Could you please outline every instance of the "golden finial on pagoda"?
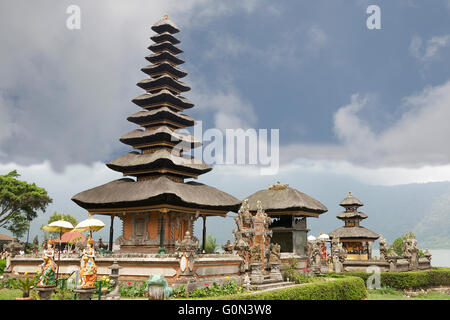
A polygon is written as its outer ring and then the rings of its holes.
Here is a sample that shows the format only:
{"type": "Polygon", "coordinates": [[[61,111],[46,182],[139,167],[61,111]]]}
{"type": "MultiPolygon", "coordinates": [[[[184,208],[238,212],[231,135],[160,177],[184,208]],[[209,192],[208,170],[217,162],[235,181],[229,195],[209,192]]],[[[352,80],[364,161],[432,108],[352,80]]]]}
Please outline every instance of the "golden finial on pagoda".
{"type": "Polygon", "coordinates": [[[278,180],[277,183],[273,185],[269,185],[269,190],[282,190],[288,188],[288,184],[280,184],[280,183],[278,180]]]}

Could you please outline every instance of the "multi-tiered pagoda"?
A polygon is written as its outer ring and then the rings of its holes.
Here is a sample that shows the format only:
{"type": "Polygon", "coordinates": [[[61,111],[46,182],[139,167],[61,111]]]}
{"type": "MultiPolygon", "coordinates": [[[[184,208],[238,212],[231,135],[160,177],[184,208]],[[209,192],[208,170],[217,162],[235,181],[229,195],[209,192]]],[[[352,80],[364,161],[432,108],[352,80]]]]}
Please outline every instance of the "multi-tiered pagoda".
{"type": "Polygon", "coordinates": [[[136,251],[153,252],[164,250],[169,252],[174,250],[175,242],[183,240],[186,231],[193,232],[193,223],[199,217],[205,218],[210,215],[224,216],[230,211],[237,212],[241,201],[232,196],[215,188],[194,181],[185,182],[185,179],[195,178],[213,169],[202,161],[196,160],[189,154],[190,150],[201,145],[200,141],[180,130],[194,125],[194,119],[182,113],[186,109],[192,108],[194,104],[180,94],[191,89],[187,84],[179,80],[188,74],[177,66],[185,62],[176,56],[184,51],[175,46],[181,42],[173,35],[180,31],[174,23],[166,16],[151,27],[157,34],[150,38],[155,42],[147,48],[153,52],[145,58],[152,64],[140,69],[150,77],[140,81],[137,85],[147,91],[131,101],[144,109],[126,118],[141,127],[122,136],[119,141],[136,149],[106,164],[111,169],[135,178],[125,178],[113,181],[75,195],[72,200],[92,214],[101,214],[119,217],[123,223],[123,234],[116,240],[121,246],[121,251],[136,251]]]}
{"type": "Polygon", "coordinates": [[[364,205],[360,200],[353,196],[352,192],[349,192],[347,197],[341,201],[340,206],[344,207],[345,211],[338,214],[336,218],[343,220],[346,224],[342,227],[337,229],[330,233],[330,238],[339,238],[339,241],[343,243],[343,247],[347,252],[347,260],[367,260],[371,258],[371,243],[379,238],[381,236],[374,232],[361,226],[360,225],[360,221],[367,218],[367,215],[357,209],[364,205]]]}

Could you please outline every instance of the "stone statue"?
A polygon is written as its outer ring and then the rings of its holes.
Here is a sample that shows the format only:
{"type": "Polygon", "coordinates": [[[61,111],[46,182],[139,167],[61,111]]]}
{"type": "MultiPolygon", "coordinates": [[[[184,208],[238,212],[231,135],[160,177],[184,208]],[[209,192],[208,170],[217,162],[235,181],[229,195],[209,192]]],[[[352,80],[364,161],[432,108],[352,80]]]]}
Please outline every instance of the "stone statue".
{"type": "Polygon", "coordinates": [[[280,264],[281,262],[281,256],[280,249],[281,249],[279,244],[272,244],[271,247],[272,247],[269,260],[269,263],[276,263],[280,264]]]}
{"type": "Polygon", "coordinates": [[[227,242],[223,245],[222,246],[223,251],[224,249],[225,254],[231,254],[233,250],[233,246],[230,241],[231,240],[227,240],[227,242]]]}
{"type": "Polygon", "coordinates": [[[13,271],[11,269],[11,254],[10,252],[6,250],[4,253],[4,259],[6,260],[6,264],[4,270],[4,272],[9,272],[13,271]]]}
{"type": "Polygon", "coordinates": [[[94,241],[90,236],[87,242],[87,247],[83,250],[83,254],[81,259],[80,270],[80,277],[81,281],[79,289],[83,289],[94,288],[97,276],[97,267],[94,260],[95,256],[94,241]]]}
{"type": "Polygon", "coordinates": [[[24,245],[20,243],[17,237],[14,237],[12,241],[8,244],[4,246],[5,249],[11,253],[12,257],[13,257],[18,254],[19,254],[19,252],[24,250],[24,245]]]}
{"type": "Polygon", "coordinates": [[[102,240],[102,239],[100,236],[98,243],[98,248],[103,250],[107,250],[108,249],[108,245],[103,243],[102,240]]]}
{"type": "Polygon", "coordinates": [[[41,269],[37,287],[52,287],[56,286],[55,270],[57,270],[57,266],[54,260],[54,256],[55,252],[53,239],[49,239],[47,243],[47,247],[44,251],[43,263],[40,265],[41,269]]]}
{"type": "Polygon", "coordinates": [[[36,246],[39,246],[39,240],[37,235],[36,235],[33,240],[33,244],[36,246]]]}
{"type": "Polygon", "coordinates": [[[176,241],[176,251],[180,260],[180,270],[184,275],[188,275],[192,273],[194,268],[195,260],[199,242],[197,238],[191,236],[190,232],[186,230],[184,238],[181,242],[176,241]]]}
{"type": "Polygon", "coordinates": [[[346,259],[347,255],[347,252],[344,248],[342,243],[340,242],[339,241],[338,248],[338,254],[339,260],[342,264],[346,259]]]}
{"type": "Polygon", "coordinates": [[[315,240],[312,245],[311,259],[311,263],[312,269],[315,273],[320,273],[321,261],[321,247],[320,242],[319,240],[315,240]]]}
{"type": "Polygon", "coordinates": [[[261,249],[259,245],[254,245],[250,247],[250,263],[261,263],[261,249]]]}
{"type": "Polygon", "coordinates": [[[332,253],[333,268],[336,273],[339,273],[343,271],[343,263],[345,260],[347,255],[346,251],[343,247],[343,246],[338,237],[334,237],[332,240],[332,250],[331,255],[332,253]]]}
{"type": "Polygon", "coordinates": [[[432,256],[428,249],[426,249],[426,251],[424,253],[425,258],[431,263],[431,256],[432,256]]]}
{"type": "Polygon", "coordinates": [[[386,240],[381,236],[380,235],[379,246],[380,256],[380,260],[385,261],[387,260],[387,254],[388,246],[386,240]]]}

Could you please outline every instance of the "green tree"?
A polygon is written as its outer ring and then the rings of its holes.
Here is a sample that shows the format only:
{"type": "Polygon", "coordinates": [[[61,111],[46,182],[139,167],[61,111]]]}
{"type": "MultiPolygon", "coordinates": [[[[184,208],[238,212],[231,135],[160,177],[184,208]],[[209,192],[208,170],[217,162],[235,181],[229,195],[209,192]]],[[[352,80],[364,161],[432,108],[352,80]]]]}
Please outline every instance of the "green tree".
{"type": "Polygon", "coordinates": [[[400,238],[396,238],[389,248],[389,251],[393,251],[394,252],[398,255],[402,255],[403,245],[403,241],[402,237],[398,237],[400,238]]]}
{"type": "Polygon", "coordinates": [[[19,180],[20,175],[14,170],[5,175],[0,175],[0,227],[6,227],[13,223],[13,219],[21,220],[18,216],[24,217],[29,222],[36,218],[39,211],[45,212],[46,207],[53,201],[48,195],[46,190],[35,185],[34,183],[30,184],[24,181],[19,180]]]}
{"type": "MultiPolygon", "coordinates": [[[[53,211],[55,212],[49,217],[48,224],[52,223],[52,222],[60,220],[64,220],[69,222],[75,227],[78,223],[76,219],[76,218],[69,214],[59,213],[57,211],[53,211]]],[[[53,236],[51,237],[59,237],[59,233],[51,232],[49,233],[53,236]]],[[[41,226],[41,230],[42,228],[44,226],[41,226]]],[[[44,238],[46,238],[45,236],[44,234],[44,238]]]]}
{"type": "Polygon", "coordinates": [[[21,238],[25,233],[28,229],[30,224],[28,220],[24,216],[20,215],[14,215],[10,220],[8,224],[5,227],[5,229],[9,230],[12,234],[18,238],[21,238]]]}
{"type": "Polygon", "coordinates": [[[403,253],[403,248],[404,242],[407,238],[411,238],[416,239],[416,237],[412,231],[407,231],[400,237],[395,239],[391,246],[389,247],[389,251],[393,251],[398,255],[402,255],[403,253]]]}
{"type": "Polygon", "coordinates": [[[217,242],[216,244],[217,239],[210,234],[208,234],[207,237],[205,247],[205,252],[208,253],[214,253],[217,247],[217,242]]]}

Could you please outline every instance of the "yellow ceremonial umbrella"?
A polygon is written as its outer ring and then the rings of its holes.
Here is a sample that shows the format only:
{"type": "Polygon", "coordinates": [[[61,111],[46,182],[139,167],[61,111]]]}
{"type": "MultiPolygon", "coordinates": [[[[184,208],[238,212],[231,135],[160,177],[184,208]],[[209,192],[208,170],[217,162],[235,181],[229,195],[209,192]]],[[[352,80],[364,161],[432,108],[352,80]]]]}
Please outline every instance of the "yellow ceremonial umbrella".
{"type": "Polygon", "coordinates": [[[66,221],[62,218],[63,219],[59,220],[53,222],[46,226],[41,227],[44,228],[42,229],[52,232],[58,232],[60,235],[59,239],[58,258],[58,263],[56,279],[58,279],[59,273],[60,256],[61,246],[61,241],[62,233],[64,233],[70,231],[74,229],[73,225],[70,222],[66,221]]]}
{"type": "Polygon", "coordinates": [[[84,220],[77,224],[77,226],[70,232],[84,232],[89,231],[91,237],[92,239],[92,232],[98,231],[98,230],[102,229],[105,225],[101,220],[93,218],[91,217],[93,216],[89,215],[88,219],[84,220]]]}

